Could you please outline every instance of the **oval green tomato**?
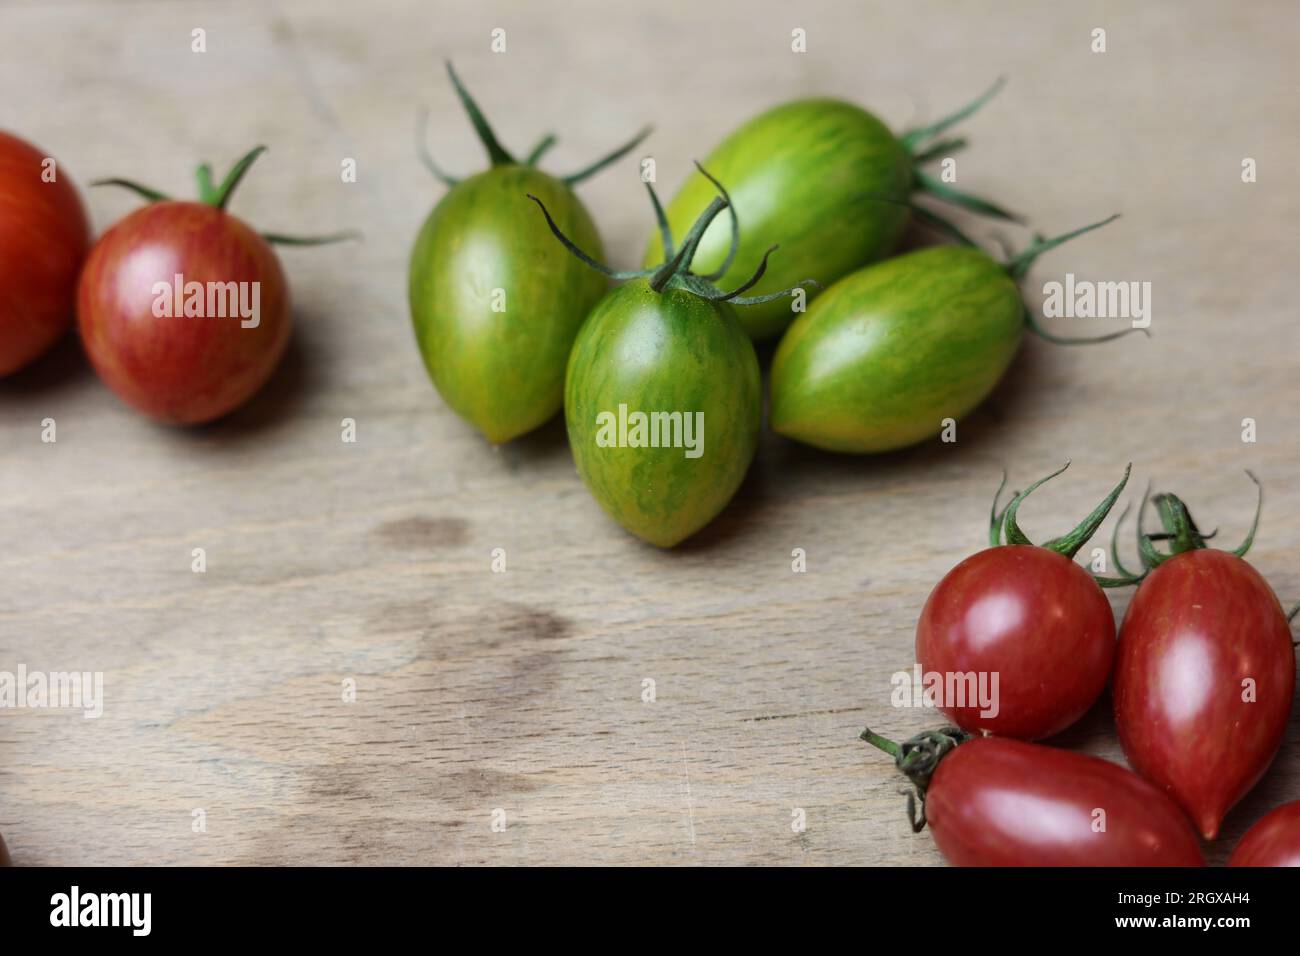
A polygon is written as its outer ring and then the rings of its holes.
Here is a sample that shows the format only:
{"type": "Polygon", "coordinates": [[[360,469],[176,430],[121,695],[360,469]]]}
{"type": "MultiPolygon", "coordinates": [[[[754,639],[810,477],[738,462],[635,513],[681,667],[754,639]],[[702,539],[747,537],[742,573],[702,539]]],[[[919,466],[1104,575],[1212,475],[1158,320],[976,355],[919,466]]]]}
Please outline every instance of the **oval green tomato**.
{"type": "Polygon", "coordinates": [[[584,318],[608,288],[607,280],[568,253],[556,240],[526,193],[541,197],[561,227],[586,249],[602,249],[596,229],[581,201],[559,180],[528,166],[500,165],[460,182],[446,194],[423,224],[411,256],[409,282],[410,307],[420,349],[431,379],[447,404],[494,443],[506,442],[543,424],[561,408],[568,352],[584,318]]]}
{"type": "Polygon", "coordinates": [[[724,508],[739,487],[756,450],[761,420],[761,384],[757,357],[732,308],[673,287],[656,294],[643,278],[618,287],[601,301],[581,329],[569,361],[565,389],[565,410],[569,439],[579,473],[595,498],[625,529],[656,546],[671,547],[705,526],[724,508]]]}
{"type": "Polygon", "coordinates": [[[771,374],[771,427],[781,434],[829,451],[864,453],[903,448],[939,433],[944,418],[960,419],[988,395],[1010,363],[1024,330],[1024,306],[1019,289],[1002,267],[980,251],[968,247],[942,246],[918,251],[864,268],[830,287],[789,329],[774,355],[771,374]]]}
{"type": "MultiPolygon", "coordinates": [[[[825,98],[788,102],[754,118],[727,137],[701,165],[727,189],[739,222],[740,244],[732,265],[716,284],[729,291],[750,277],[767,247],[779,244],[763,279],[747,295],[761,295],[787,288],[812,277],[826,287],[846,273],[893,251],[911,214],[906,206],[912,183],[911,160],[895,135],[875,116],[849,103],[825,98]]],[[[681,238],[717,192],[713,184],[697,170],[665,209],[674,236],[681,238]]],[[[741,324],[755,340],[776,336],[795,318],[788,298],[739,309],[741,324]]],[[[697,274],[709,274],[724,262],[731,239],[729,216],[716,218],[702,239],[692,267],[697,274]]],[[[648,244],[644,264],[649,267],[665,260],[657,231],[648,244]]]]}

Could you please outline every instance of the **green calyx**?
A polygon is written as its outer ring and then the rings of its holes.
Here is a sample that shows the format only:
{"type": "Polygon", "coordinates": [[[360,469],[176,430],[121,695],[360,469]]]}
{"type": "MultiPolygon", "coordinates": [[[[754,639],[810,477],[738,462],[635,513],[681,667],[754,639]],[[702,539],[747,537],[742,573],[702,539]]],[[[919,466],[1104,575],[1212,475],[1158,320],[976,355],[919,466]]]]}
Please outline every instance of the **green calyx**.
{"type": "MultiPolygon", "coordinates": [[[[458,77],[450,61],[445,64],[448,74],[459,99],[487,153],[492,166],[509,165],[534,166],[556,142],[555,134],[548,134],[533,147],[522,164],[501,145],[486,118],[458,77]]],[[[581,170],[560,178],[566,185],[573,186],[620,159],[642,142],[653,129],[647,125],[633,139],[581,170]]],[[[417,152],[423,164],[437,178],[450,188],[462,180],[447,173],[436,163],[427,147],[428,111],[422,109],[417,123],[417,152]]]]}
{"type": "Polygon", "coordinates": [[[920,168],[923,164],[959,151],[968,144],[962,137],[941,140],[936,138],[958,123],[973,115],[1000,91],[1005,84],[1005,76],[997,80],[992,87],[968,105],[936,122],[923,127],[913,129],[899,136],[899,142],[911,161],[913,190],[925,193],[962,208],[1003,220],[1019,223],[1023,222],[1021,217],[987,200],[961,192],[942,180],[925,172],[920,168]]]}
{"type": "MultiPolygon", "coordinates": [[[[219,185],[214,185],[211,166],[205,162],[197,168],[195,175],[200,202],[224,212],[235,190],[257,158],[267,151],[267,146],[259,145],[240,159],[228,173],[219,185]]],[[[344,232],[318,237],[298,237],[275,233],[261,233],[264,239],[273,244],[307,246],[328,244],[349,239],[360,238],[360,234],[354,231],[344,232]]],[[[171,197],[159,191],[127,179],[117,178],[94,180],[92,186],[117,186],[131,190],[150,203],[166,201],[171,201],[171,197]]]]}
{"type": "MultiPolygon", "coordinates": [[[[1018,510],[1024,499],[1041,485],[1064,472],[1071,465],[1068,460],[1060,469],[1034,482],[1023,491],[1015,493],[1005,508],[999,510],[998,504],[1006,482],[1005,472],[994,498],[990,516],[989,539],[991,548],[1006,545],[1034,545],[1017,523],[1018,510]]],[[[1103,522],[1125,487],[1131,471],[1131,464],[1126,466],[1125,474],[1120,482],[1086,518],[1067,534],[1045,542],[1040,546],[1071,559],[1095,533],[1103,522]]],[[[1137,583],[1140,579],[1123,570],[1116,558],[1116,566],[1124,577],[1110,578],[1092,574],[1094,579],[1100,587],[1121,587],[1137,583]]]]}
{"type": "MultiPolygon", "coordinates": [[[[1217,532],[1204,533],[1200,531],[1183,501],[1171,493],[1150,494],[1149,490],[1144,494],[1138,513],[1137,536],[1138,551],[1144,570],[1139,579],[1160,564],[1177,554],[1207,548],[1207,543],[1217,532]],[[1163,531],[1148,534],[1143,530],[1147,502],[1155,505],[1163,531]],[[1168,550],[1162,551],[1157,548],[1156,542],[1162,542],[1168,550]]],[[[1246,471],[1247,476],[1257,485],[1257,505],[1251,528],[1242,544],[1230,553],[1243,558],[1252,545],[1258,527],[1263,501],[1263,486],[1252,472],[1246,471]]],[[[1129,577],[1133,575],[1120,564],[1117,548],[1119,529],[1129,511],[1127,507],[1116,524],[1112,538],[1112,550],[1115,554],[1116,568],[1129,577]]]]}
{"type": "MultiPolygon", "coordinates": [[[[1113,214],[1108,218],[1051,238],[1036,233],[1030,246],[1009,257],[1003,268],[1013,280],[1018,282],[1026,275],[1036,259],[1044,253],[1077,237],[1102,227],[1120,218],[1120,214],[1113,214]]],[[[1049,332],[1040,324],[1030,308],[1025,306],[1025,322],[1030,331],[1047,341],[1060,345],[1093,344],[1114,340],[1135,332],[1141,332],[1149,337],[1150,333],[1146,328],[1129,328],[1116,332],[1089,338],[1062,337],[1049,332]]]]}
{"type": "Polygon", "coordinates": [[[775,245],[766,250],[753,275],[735,289],[725,292],[713,284],[732,265],[739,243],[739,226],[725,188],[696,161],[696,168],[715,185],[719,193],[695,222],[680,246],[676,247],[663,208],[651,183],[645,183],[656,217],[665,253],[665,262],[658,266],[640,270],[615,270],[593,259],[574,244],[560,229],[541,200],[532,194],[527,194],[540,208],[553,234],[574,255],[589,266],[616,280],[646,278],[653,290],[660,293],[670,288],[681,288],[709,301],[727,301],[737,305],[751,305],[771,301],[791,295],[800,287],[821,287],[815,280],[809,279],[781,291],[764,295],[748,297],[741,295],[760,281],[766,271],[768,258],[779,247],[775,245]],[[702,237],[715,218],[724,208],[731,211],[731,242],[728,254],[721,265],[710,273],[701,275],[691,272],[690,268],[702,237]]]}
{"type": "Polygon", "coordinates": [[[897,768],[906,776],[913,787],[913,792],[907,794],[907,812],[913,832],[920,832],[926,824],[925,807],[926,793],[930,780],[942,759],[955,748],[970,739],[971,735],[953,726],[946,726],[936,730],[923,732],[899,744],[875,733],[868,728],[863,731],[859,738],[893,757],[897,768]]]}

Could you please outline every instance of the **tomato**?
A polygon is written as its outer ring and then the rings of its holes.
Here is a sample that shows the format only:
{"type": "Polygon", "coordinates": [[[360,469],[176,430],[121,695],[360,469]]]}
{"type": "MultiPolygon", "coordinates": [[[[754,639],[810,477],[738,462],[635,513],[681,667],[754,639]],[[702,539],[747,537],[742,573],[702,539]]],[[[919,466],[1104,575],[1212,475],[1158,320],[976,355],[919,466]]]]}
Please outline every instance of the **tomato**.
{"type": "Polygon", "coordinates": [[[1170,494],[1155,497],[1171,543],[1171,554],[1157,554],[1148,536],[1143,551],[1149,571],[1129,606],[1120,633],[1113,688],[1114,711],[1120,739],[1130,765],[1180,802],[1206,839],[1215,839],[1224,815],[1258,782],[1279,748],[1291,709],[1295,685],[1295,659],[1287,618],[1276,596],[1261,575],[1241,558],[1255,534],[1235,553],[1208,549],[1181,501],[1170,494]]]}
{"type": "Polygon", "coordinates": [[[967,737],[953,728],[943,728],[898,745],[867,730],[861,737],[891,755],[913,783],[922,805],[919,819],[913,809],[913,829],[918,831],[927,824],[942,855],[955,866],[1204,866],[1196,836],[1175,803],[1145,780],[1125,768],[1095,757],[1001,737],[967,737]]]}
{"type": "MultiPolygon", "coordinates": [[[[935,142],[934,137],[973,112],[1000,88],[1000,83],[970,106],[932,126],[896,137],[877,117],[853,104],[823,97],[786,103],[754,117],[728,136],[703,162],[715,176],[728,184],[743,235],[737,254],[729,258],[727,229],[719,222],[703,238],[696,261],[699,272],[718,271],[721,285],[739,284],[771,244],[782,244],[782,256],[756,288],[756,295],[787,287],[807,277],[827,285],[859,266],[889,254],[897,244],[911,216],[907,198],[918,189],[1003,218],[1015,218],[992,205],[960,193],[919,169],[926,162],[959,150],[962,142],[935,142]]],[[[684,231],[713,194],[709,178],[695,172],[667,206],[667,218],[674,231],[684,231]]],[[[776,299],[741,312],[741,322],[755,340],[779,334],[795,318],[790,303],[776,299]]],[[[649,240],[643,264],[649,266],[666,258],[658,235],[649,240]]]]}
{"type": "Polygon", "coordinates": [[[12,866],[12,862],[2,836],[0,836],[0,866],[7,867],[12,866]]]}
{"type": "MultiPolygon", "coordinates": [[[[927,600],[916,628],[916,658],[927,681],[933,681],[940,710],[962,729],[1034,740],[1054,735],[1080,719],[1104,691],[1114,657],[1115,631],[1113,612],[1096,579],[1070,559],[1098,527],[1128,480],[1127,469],[1123,480],[1093,514],[1073,532],[1042,547],[1031,545],[1019,530],[1015,517],[1021,501],[1043,482],[1039,481],[1015,498],[1002,516],[995,512],[990,541],[995,545],[962,561],[938,583],[927,600]],[[1010,544],[998,544],[999,529],[1004,523],[1010,544]]],[[[1108,585],[1125,581],[1101,579],[1108,585]]]]}
{"type": "Polygon", "coordinates": [[[652,187],[647,183],[670,259],[659,267],[632,273],[616,273],[587,256],[559,229],[543,202],[535,198],[556,237],[576,256],[611,277],[633,279],[609,293],[586,320],[574,344],[565,378],[565,413],[570,443],[579,473],[599,504],[628,531],[655,545],[670,548],[705,526],[727,504],[741,483],[756,450],[761,420],[761,379],[755,350],[729,303],[748,305],[791,293],[787,290],[749,299],[739,295],[762,279],[767,254],[751,278],[728,294],[690,270],[700,237],[727,204],[725,190],[707,206],[677,250],[652,187]]]}
{"type": "Polygon", "coordinates": [[[761,379],[755,351],[729,304],[709,301],[682,289],[652,290],[645,279],[623,284],[602,301],[584,325],[574,345],[566,379],[565,410],[569,440],[580,475],[595,498],[616,521],[643,540],[669,548],[704,527],[725,507],[741,484],[757,447],[761,418],[761,379]],[[626,447],[608,443],[610,428],[621,429],[621,419],[637,412],[679,414],[686,430],[681,443],[658,447],[626,447]],[[690,449],[687,436],[699,447],[690,449]]]}
{"type": "Polygon", "coordinates": [[[74,314],[76,280],[90,240],[88,219],[76,190],[63,169],[55,164],[46,166],[47,156],[35,147],[0,130],[0,377],[17,370],[47,350],[70,325],[74,314]]]}
{"type": "Polygon", "coordinates": [[[1228,862],[1229,866],[1272,867],[1300,867],[1300,799],[1274,809],[1249,829],[1234,850],[1228,862]]]}
{"type": "Polygon", "coordinates": [[[525,163],[518,162],[504,151],[449,65],[450,76],[493,162],[488,170],[462,181],[446,176],[428,159],[430,166],[451,188],[425,220],[412,251],[409,269],[409,301],[417,341],[430,378],[445,402],[494,444],[504,443],[547,422],[562,406],[566,362],[580,324],[608,288],[608,282],[558,246],[526,194],[541,197],[560,227],[596,256],[602,255],[600,238],[588,212],[569,187],[631,150],[645,134],[580,173],[559,180],[532,166],[552,139],[544,140],[525,163]]]}
{"type": "MultiPolygon", "coordinates": [[[[916,251],[854,272],[833,285],[794,322],[780,342],[772,363],[770,422],[774,431],[804,443],[833,452],[876,453],[910,446],[940,433],[946,419],[960,420],[984,400],[1005,373],[1027,327],[1055,341],[1070,342],[1042,332],[1029,314],[1016,282],[1038,254],[1103,222],[1051,240],[1039,240],[1004,266],[972,246],[940,246],[916,251]]],[[[1097,340],[1101,341],[1134,331],[1129,329],[1097,340]]]]}
{"type": "Polygon", "coordinates": [[[199,168],[201,202],[179,202],[125,180],[107,180],[103,183],[127,186],[149,199],[150,204],[126,216],[99,238],[87,259],[78,287],[77,316],[83,344],[100,377],[124,402],[158,420],[175,424],[196,424],[215,419],[240,406],[268,380],[287,346],[291,329],[290,293],[281,265],[269,243],[312,244],[342,238],[306,239],[260,234],[224,209],[245,171],[265,148],[260,146],[242,159],[218,189],[212,185],[208,166],[199,168]]]}

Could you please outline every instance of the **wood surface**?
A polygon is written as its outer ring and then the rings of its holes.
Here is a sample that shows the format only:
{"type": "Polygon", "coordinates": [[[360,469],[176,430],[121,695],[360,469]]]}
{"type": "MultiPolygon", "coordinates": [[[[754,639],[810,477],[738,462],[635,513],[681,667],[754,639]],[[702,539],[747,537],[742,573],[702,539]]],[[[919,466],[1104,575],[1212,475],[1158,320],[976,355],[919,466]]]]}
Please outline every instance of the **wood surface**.
{"type": "MultiPolygon", "coordinates": [[[[890,762],[855,738],[865,724],[899,737],[936,723],[934,713],[891,708],[889,675],[912,666],[914,621],[931,586],[983,540],[988,503],[1004,465],[1018,487],[1071,458],[1075,464],[1021,512],[1029,534],[1041,540],[1074,524],[1134,462],[1133,499],[1149,479],[1178,493],[1231,543],[1245,535],[1255,500],[1249,467],[1268,489],[1253,560],[1287,605],[1300,598],[1300,378],[1297,373],[1300,123],[1295,99],[1300,22],[1289,3],[712,3],[146,2],[50,2],[0,6],[0,124],[42,145],[79,181],[123,175],[187,196],[199,160],[226,166],[257,142],[269,144],[231,208],[262,229],[304,233],[361,228],[364,243],[281,253],[295,296],[296,338],[272,383],[247,407],[208,428],[162,428],[126,409],[97,380],[74,339],[0,386],[0,669],[103,671],[104,716],[33,710],[0,711],[0,828],[17,864],[940,864],[930,837],[910,833],[890,762]],[[429,106],[435,155],[453,171],[477,171],[485,161],[441,69],[450,56],[507,145],[521,152],[552,128],[561,139],[545,167],[567,172],[649,123],[663,194],[735,124],[780,100],[822,93],[863,102],[896,129],[944,115],[1005,74],[1007,89],[967,124],[958,184],[1028,214],[1034,228],[1056,233],[1119,211],[1121,221],[1042,258],[1025,285],[1031,303],[1063,275],[1153,283],[1153,335],[1080,349],[1027,341],[1001,388],[958,429],[958,440],[867,459],[824,455],[766,433],[746,485],[714,525],[671,553],[640,544],[606,519],[576,475],[560,421],[503,448],[492,448],[442,404],[421,366],[406,306],[407,255],[420,222],[443,192],[414,157],[414,115],[429,106]],[[807,30],[808,52],[790,52],[791,29],[807,30]],[[192,28],[207,30],[207,53],[190,52],[192,28]],[[1108,52],[1091,52],[1093,27],[1107,29],[1108,52]],[[1242,158],[1257,160],[1258,182],[1241,182],[1242,158]],[[504,55],[488,49],[495,27],[508,31],[504,55]],[[191,572],[192,548],[206,549],[207,573],[191,572]],[[358,182],[341,182],[340,163],[357,159],[358,182]],[[1242,443],[1242,419],[1257,420],[1258,442],[1242,443]],[[356,419],[358,441],[341,441],[342,419],[356,419]],[[41,442],[44,418],[57,421],[57,443],[41,442]],[[807,551],[807,573],[791,572],[794,548],[807,551]]],[[[633,156],[579,188],[616,263],[637,262],[651,222],[633,156]]],[[[1300,718],[1295,718],[1270,774],[1229,817],[1209,856],[1219,862],[1250,822],[1300,793],[1300,718]]],[[[1106,698],[1058,743],[1121,761],[1106,698]]],[[[124,192],[84,190],[98,232],[138,204],[124,192]]],[[[1024,245],[1032,232],[957,217],[983,241],[1024,245]]],[[[1115,328],[1114,322],[1058,320],[1052,328],[1076,335],[1115,328]]]]}

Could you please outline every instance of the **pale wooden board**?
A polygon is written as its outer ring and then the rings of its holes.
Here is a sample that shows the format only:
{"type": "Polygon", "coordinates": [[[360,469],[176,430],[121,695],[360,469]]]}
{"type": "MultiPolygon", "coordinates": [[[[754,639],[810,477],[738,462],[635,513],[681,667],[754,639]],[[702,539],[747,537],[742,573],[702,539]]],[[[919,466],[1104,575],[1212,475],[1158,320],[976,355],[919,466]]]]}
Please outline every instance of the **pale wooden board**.
{"type": "MultiPolygon", "coordinates": [[[[1133,460],[1136,492],[1148,478],[1170,483],[1230,540],[1245,534],[1254,498],[1242,469],[1255,468],[1269,488],[1264,524],[1252,557],[1286,602],[1300,597],[1296,250],[1300,236],[1295,52],[1300,26],[1289,4],[846,4],[708,3],[8,3],[0,11],[0,123],[42,144],[79,180],[125,174],[185,195],[197,160],[227,164],[257,141],[273,147],[245,182],[233,211],[270,230],[364,229],[363,245],[283,253],[296,301],[297,337],[283,368],[253,404],[213,427],[182,431],[155,426],[122,407],[96,380],[73,341],[0,388],[0,668],[103,670],[107,703],[101,720],[35,710],[0,712],[0,827],[18,863],[938,863],[931,839],[910,834],[889,764],[854,738],[865,722],[898,736],[934,723],[934,715],[890,708],[888,675],[911,664],[914,620],[931,585],[983,539],[984,513],[1003,464],[1020,484],[1073,457],[1074,467],[1023,512],[1030,534],[1049,537],[1083,514],[1133,460]],[[507,144],[522,150],[552,127],[562,136],[547,168],[574,168],[648,122],[665,192],[738,121],[779,100],[821,92],[862,101],[897,128],[950,111],[1005,73],[1008,89],[963,129],[974,141],[959,165],[961,185],[1025,211],[1052,233],[1122,210],[1122,221],[1041,261],[1027,289],[1064,275],[1153,282],[1155,338],[1075,350],[1028,342],[1005,384],[959,431],[959,441],[866,460],[822,455],[767,435],[743,492],[713,527],[671,554],[640,545],[604,517],[576,477],[560,424],[494,451],[440,403],[415,350],[405,302],[406,256],[419,223],[442,192],[413,157],[413,115],[429,104],[439,159],[459,171],[484,162],[440,69],[451,55],[507,144]],[[340,183],[339,161],[356,157],[361,181],[340,183]],[[1108,28],[1109,53],[1088,51],[1094,26],[1108,28]],[[1258,159],[1259,183],[1240,182],[1241,157],[1258,159]],[[491,28],[507,28],[508,53],[489,53],[491,28]],[[208,30],[208,54],[188,52],[194,26],[208,30]],[[190,573],[191,548],[207,548],[208,573],[190,573]],[[808,30],[809,53],[789,52],[792,28],[808,30]],[[1258,444],[1240,442],[1244,416],[1258,419],[1258,444]],[[358,420],[359,443],[340,442],[342,418],[358,420]],[[508,573],[489,572],[491,549],[506,548],[508,573]],[[793,548],[808,550],[808,573],[790,573],[793,548]],[[58,421],[57,444],[39,441],[44,417],[58,421]],[[192,809],[207,811],[207,833],[191,832],[192,809]],[[358,682],[357,703],[340,701],[345,677],[358,682]],[[490,830],[493,809],[506,810],[506,832],[490,830]],[[806,810],[807,832],[792,831],[793,809],[806,810]],[[645,678],[656,681],[657,701],[641,702],[645,678]]],[[[581,188],[615,262],[635,262],[651,222],[632,158],[581,188]]],[[[1300,795],[1300,736],[1293,725],[1275,768],[1227,823],[1214,860],[1266,809],[1300,795]]],[[[1120,760],[1106,701],[1060,742],[1120,760]]],[[[87,198],[100,231],[135,204],[128,196],[95,190],[87,198]]],[[[1029,235],[961,218],[982,237],[1029,235]]]]}

